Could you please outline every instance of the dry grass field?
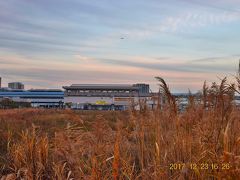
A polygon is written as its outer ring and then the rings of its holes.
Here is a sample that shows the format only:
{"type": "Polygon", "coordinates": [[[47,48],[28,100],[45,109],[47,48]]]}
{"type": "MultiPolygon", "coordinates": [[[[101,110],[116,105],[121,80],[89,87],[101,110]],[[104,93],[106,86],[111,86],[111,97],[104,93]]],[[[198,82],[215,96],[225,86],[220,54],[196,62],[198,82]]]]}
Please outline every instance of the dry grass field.
{"type": "Polygon", "coordinates": [[[166,104],[150,111],[143,103],[139,111],[131,110],[124,112],[83,111],[28,109],[0,110],[0,179],[4,180],[9,179],[85,179],[168,179],[240,179],[240,109],[232,103],[233,95],[233,86],[228,86],[225,79],[219,85],[213,84],[209,87],[204,85],[201,97],[201,102],[196,103],[193,96],[189,98],[189,105],[184,113],[178,112],[175,100],[163,80],[159,79],[160,87],[166,98],[166,104]]]}

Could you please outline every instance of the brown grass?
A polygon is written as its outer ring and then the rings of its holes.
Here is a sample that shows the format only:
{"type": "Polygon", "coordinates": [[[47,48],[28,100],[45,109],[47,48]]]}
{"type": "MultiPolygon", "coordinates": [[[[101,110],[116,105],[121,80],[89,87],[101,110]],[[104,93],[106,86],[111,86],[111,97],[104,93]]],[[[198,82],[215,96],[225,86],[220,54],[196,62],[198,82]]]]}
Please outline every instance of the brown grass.
{"type": "Polygon", "coordinates": [[[190,95],[189,105],[184,113],[178,113],[175,100],[163,79],[159,78],[161,91],[165,96],[166,104],[152,111],[142,104],[140,111],[117,112],[54,110],[26,109],[0,110],[0,179],[7,179],[132,179],[236,179],[240,179],[240,109],[232,103],[234,88],[228,85],[225,78],[220,84],[213,83],[209,88],[205,82],[200,103],[190,95]]]}

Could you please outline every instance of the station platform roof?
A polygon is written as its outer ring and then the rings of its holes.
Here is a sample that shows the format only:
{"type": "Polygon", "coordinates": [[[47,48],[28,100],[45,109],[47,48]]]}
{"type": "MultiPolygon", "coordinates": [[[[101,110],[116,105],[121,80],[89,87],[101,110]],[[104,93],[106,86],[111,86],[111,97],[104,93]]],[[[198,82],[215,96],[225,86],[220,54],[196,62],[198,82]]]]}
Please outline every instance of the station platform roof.
{"type": "Polygon", "coordinates": [[[137,90],[140,88],[133,85],[125,84],[74,84],[70,86],[63,86],[64,89],[69,90],[137,90]]]}

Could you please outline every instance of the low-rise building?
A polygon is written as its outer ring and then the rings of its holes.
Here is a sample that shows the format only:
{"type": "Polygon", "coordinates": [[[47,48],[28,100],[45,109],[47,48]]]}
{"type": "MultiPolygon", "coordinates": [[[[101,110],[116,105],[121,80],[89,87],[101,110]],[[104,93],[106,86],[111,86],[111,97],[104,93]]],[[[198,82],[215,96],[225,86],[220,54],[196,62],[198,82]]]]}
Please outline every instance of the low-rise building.
{"type": "Polygon", "coordinates": [[[50,89],[41,89],[21,90],[16,90],[8,88],[2,88],[0,91],[0,100],[6,99],[7,98],[12,100],[16,102],[27,102],[31,103],[31,106],[34,107],[56,108],[60,108],[64,106],[64,94],[62,90],[50,89]]]}
{"type": "Polygon", "coordinates": [[[146,101],[148,105],[149,105],[152,109],[154,105],[151,99],[151,95],[149,91],[149,84],[132,84],[134,85],[128,84],[74,84],[70,86],[62,86],[65,90],[64,95],[64,103],[74,109],[103,110],[125,110],[131,105],[137,104],[141,101],[146,101]]]}
{"type": "Polygon", "coordinates": [[[11,82],[9,83],[8,84],[8,88],[10,88],[16,90],[23,90],[24,88],[24,84],[20,82],[11,82]]]}

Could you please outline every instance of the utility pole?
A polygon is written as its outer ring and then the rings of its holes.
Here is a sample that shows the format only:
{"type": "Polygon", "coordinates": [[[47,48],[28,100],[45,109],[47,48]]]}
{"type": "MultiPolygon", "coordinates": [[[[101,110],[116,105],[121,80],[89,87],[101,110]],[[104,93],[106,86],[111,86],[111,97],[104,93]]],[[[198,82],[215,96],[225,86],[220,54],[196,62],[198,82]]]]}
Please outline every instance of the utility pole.
{"type": "Polygon", "coordinates": [[[240,61],[239,59],[239,63],[238,74],[238,78],[240,78],[240,61]]]}

